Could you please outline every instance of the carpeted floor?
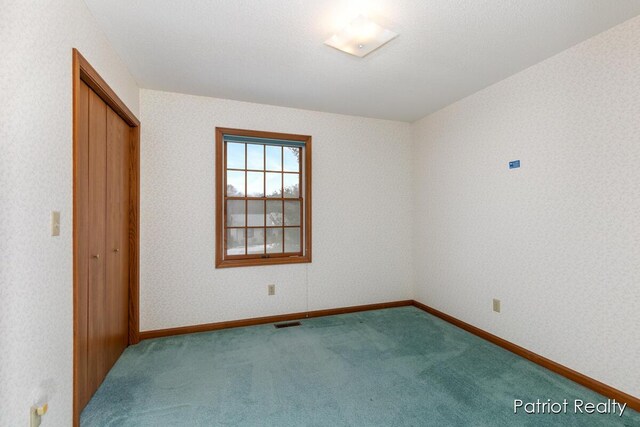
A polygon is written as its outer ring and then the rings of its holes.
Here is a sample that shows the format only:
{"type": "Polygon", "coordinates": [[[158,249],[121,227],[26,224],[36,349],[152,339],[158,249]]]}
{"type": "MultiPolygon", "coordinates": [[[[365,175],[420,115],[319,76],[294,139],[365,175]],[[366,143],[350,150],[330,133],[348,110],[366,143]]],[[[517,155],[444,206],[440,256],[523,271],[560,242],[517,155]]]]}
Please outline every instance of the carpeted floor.
{"type": "Polygon", "coordinates": [[[148,340],[126,350],[82,414],[81,426],[447,426],[503,426],[525,425],[560,426],[613,425],[640,426],[640,414],[627,408],[623,416],[599,414],[575,415],[573,409],[574,398],[596,403],[607,401],[604,397],[412,307],[397,308],[302,320],[302,326],[279,329],[266,325],[148,340]],[[514,398],[529,402],[565,399],[569,400],[569,412],[563,415],[513,413],[514,398]]]}

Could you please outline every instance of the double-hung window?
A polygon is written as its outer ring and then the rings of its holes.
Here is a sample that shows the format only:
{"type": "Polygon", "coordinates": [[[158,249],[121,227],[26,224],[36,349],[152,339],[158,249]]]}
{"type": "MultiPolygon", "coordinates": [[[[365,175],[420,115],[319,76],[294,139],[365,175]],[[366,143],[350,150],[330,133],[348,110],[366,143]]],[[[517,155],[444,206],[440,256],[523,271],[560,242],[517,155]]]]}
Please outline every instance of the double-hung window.
{"type": "Polygon", "coordinates": [[[307,262],[311,261],[311,136],[234,129],[216,128],[216,267],[248,266],[307,262]]]}

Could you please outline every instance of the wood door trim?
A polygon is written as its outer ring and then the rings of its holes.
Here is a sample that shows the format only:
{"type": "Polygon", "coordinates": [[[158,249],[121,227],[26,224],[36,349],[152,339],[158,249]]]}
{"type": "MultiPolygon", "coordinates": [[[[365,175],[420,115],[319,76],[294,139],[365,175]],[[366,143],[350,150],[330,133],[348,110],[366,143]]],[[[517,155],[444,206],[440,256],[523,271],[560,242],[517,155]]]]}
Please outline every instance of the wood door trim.
{"type": "Polygon", "coordinates": [[[105,103],[109,106],[131,127],[139,127],[140,123],[136,116],[130,110],[126,105],[116,94],[99,74],[81,54],[78,50],[73,48],[74,72],[78,66],[80,79],[86,83],[90,88],[94,90],[105,103]]]}
{"type": "Polygon", "coordinates": [[[79,209],[77,195],[79,183],[78,169],[79,121],[80,88],[82,81],[86,84],[130,126],[130,158],[129,162],[130,176],[129,237],[129,335],[129,344],[135,344],[139,342],[139,209],[140,202],[139,179],[140,122],[137,118],[75,47],[72,51],[72,109],[73,147],[73,300],[73,425],[78,427],[81,412],[78,389],[79,373],[78,361],[80,356],[78,342],[79,321],[78,304],[79,300],[78,265],[79,254],[78,241],[78,219],[79,209]]]}
{"type": "Polygon", "coordinates": [[[129,214],[129,264],[130,268],[129,305],[129,345],[137,344],[140,340],[139,327],[139,238],[140,222],[139,218],[140,196],[140,125],[131,128],[130,137],[129,169],[130,189],[129,201],[130,205],[129,214]]]}

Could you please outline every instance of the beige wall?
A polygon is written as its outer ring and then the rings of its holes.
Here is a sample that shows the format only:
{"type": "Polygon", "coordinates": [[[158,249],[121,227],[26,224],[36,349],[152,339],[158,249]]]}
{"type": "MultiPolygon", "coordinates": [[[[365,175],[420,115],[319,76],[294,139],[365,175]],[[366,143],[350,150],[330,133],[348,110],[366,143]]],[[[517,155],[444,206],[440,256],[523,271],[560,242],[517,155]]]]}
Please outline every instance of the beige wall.
{"type": "Polygon", "coordinates": [[[99,30],[82,0],[63,1],[2,1],[0,16],[0,89],[0,140],[2,151],[0,158],[0,208],[4,215],[0,224],[1,263],[0,268],[0,426],[28,426],[30,405],[40,400],[49,401],[49,412],[43,420],[43,426],[70,426],[72,411],[72,77],[71,47],[78,48],[136,115],[139,110],[137,85],[99,30]],[[61,211],[61,236],[50,237],[50,213],[53,209],[61,211]]]}
{"type": "Polygon", "coordinates": [[[446,108],[414,124],[414,176],[416,244],[415,299],[633,395],[640,396],[638,361],[640,357],[640,90],[640,18],[635,18],[446,108]],[[492,313],[492,297],[502,300],[502,314],[492,313]],[[521,169],[508,170],[508,161],[521,159],[521,169]]]}
{"type": "Polygon", "coordinates": [[[141,90],[141,260],[141,331],[286,313],[407,299],[412,297],[411,213],[409,208],[412,191],[410,124],[147,90],[141,90]],[[306,264],[215,269],[214,205],[214,168],[215,130],[216,126],[313,135],[313,263],[306,264]],[[276,295],[268,297],[267,286],[276,283],[276,295]]]}
{"type": "Polygon", "coordinates": [[[0,425],[27,425],[29,405],[48,400],[47,425],[69,425],[71,419],[72,353],[72,243],[71,47],[77,47],[142,121],[141,292],[141,330],[412,298],[416,299],[636,396],[640,395],[637,361],[640,357],[640,266],[640,202],[638,166],[640,159],[640,18],[634,19],[412,124],[400,123],[145,90],[140,95],[136,83],[100,32],[82,1],[2,1],[0,77],[1,206],[5,216],[0,223],[0,425]],[[314,136],[314,263],[306,265],[214,269],[214,128],[218,126],[310,134],[314,136]],[[62,211],[61,237],[49,236],[50,210],[62,211]],[[502,299],[502,314],[491,313],[491,298],[502,299]],[[521,159],[522,169],[508,171],[507,161],[521,159]],[[277,284],[276,297],[266,296],[267,283],[277,284]]]}

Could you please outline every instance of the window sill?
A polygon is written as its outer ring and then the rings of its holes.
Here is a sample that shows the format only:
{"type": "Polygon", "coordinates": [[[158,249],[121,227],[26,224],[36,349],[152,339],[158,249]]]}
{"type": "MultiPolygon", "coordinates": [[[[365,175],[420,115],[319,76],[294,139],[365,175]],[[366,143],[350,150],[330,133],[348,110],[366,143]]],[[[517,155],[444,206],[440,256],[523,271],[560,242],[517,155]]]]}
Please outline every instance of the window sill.
{"type": "Polygon", "coordinates": [[[244,267],[253,266],[276,265],[288,264],[311,263],[311,256],[297,256],[295,257],[277,257],[271,258],[249,259],[238,259],[216,260],[216,268],[221,268],[244,267]]]}

